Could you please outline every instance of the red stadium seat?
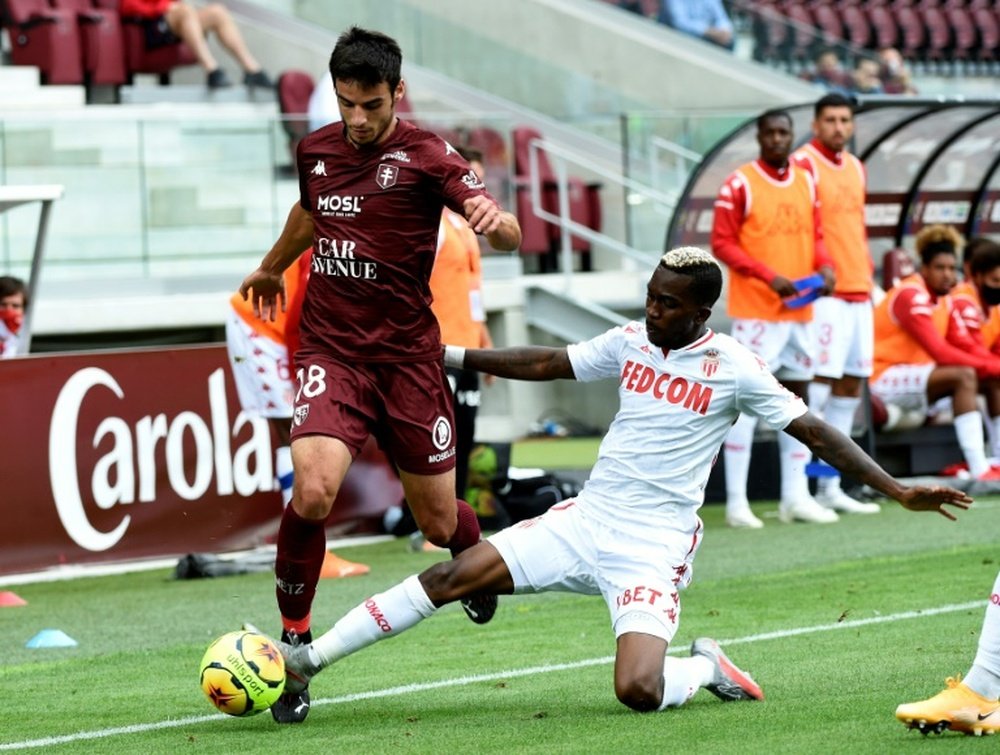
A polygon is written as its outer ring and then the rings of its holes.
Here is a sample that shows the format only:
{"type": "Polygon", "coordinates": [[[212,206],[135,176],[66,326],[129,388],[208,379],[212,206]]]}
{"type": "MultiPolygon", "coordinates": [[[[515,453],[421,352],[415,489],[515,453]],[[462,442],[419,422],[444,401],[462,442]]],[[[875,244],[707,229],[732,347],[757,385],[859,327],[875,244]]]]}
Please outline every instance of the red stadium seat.
{"type": "Polygon", "coordinates": [[[88,84],[105,85],[122,85],[127,79],[125,66],[121,24],[117,11],[111,9],[95,8],[89,0],[52,0],[54,7],[75,13],[78,21],[81,41],[85,77],[88,84]]]}
{"type": "MultiPolygon", "coordinates": [[[[532,175],[529,153],[532,141],[543,137],[535,128],[519,127],[513,130],[515,185],[518,218],[521,223],[523,236],[521,251],[526,254],[547,254],[550,262],[556,259],[561,239],[561,229],[555,224],[539,220],[532,209],[531,188],[535,181],[541,192],[541,204],[543,209],[555,215],[559,215],[559,196],[556,176],[543,150],[538,152],[537,175],[532,175]]],[[[595,183],[585,183],[578,178],[570,177],[568,183],[570,219],[595,231],[601,228],[601,212],[599,194],[600,185],[595,183]]],[[[590,242],[577,236],[572,236],[572,249],[581,254],[581,263],[584,270],[590,270],[590,242]]]]}
{"type": "Polygon", "coordinates": [[[873,46],[874,36],[873,29],[868,16],[862,7],[855,5],[849,5],[842,8],[842,15],[847,41],[853,46],[866,49],[873,46]]]}
{"type": "Polygon", "coordinates": [[[977,56],[977,50],[978,36],[973,16],[967,9],[958,7],[946,7],[942,12],[951,30],[952,36],[952,43],[951,58],[957,60],[970,60],[977,56]]]}
{"type": "Polygon", "coordinates": [[[900,51],[907,60],[915,60],[920,58],[927,41],[927,33],[922,16],[917,9],[911,6],[903,6],[899,7],[893,6],[892,10],[901,35],[900,46],[900,51]]]}
{"type": "MultiPolygon", "coordinates": [[[[197,57],[183,41],[147,50],[145,42],[145,32],[141,19],[132,17],[122,17],[123,42],[125,51],[126,71],[129,81],[136,74],[153,74],[159,76],[161,84],[168,84],[171,71],[177,67],[197,64],[197,57]]],[[[94,0],[97,7],[119,11],[119,0],[94,0]]]]}
{"type": "Polygon", "coordinates": [[[3,7],[4,24],[8,30],[11,47],[11,60],[14,65],[34,66],[40,69],[45,84],[81,84],[84,80],[81,47],[76,16],[74,12],[49,7],[45,0],[4,0],[3,7]]]}
{"type": "Polygon", "coordinates": [[[761,2],[756,5],[753,17],[753,33],[755,41],[754,59],[762,61],[777,61],[785,59],[791,39],[790,28],[786,19],[774,3],[761,2]]]}
{"type": "Polygon", "coordinates": [[[895,47],[899,46],[900,34],[895,17],[891,9],[884,5],[869,5],[865,10],[874,35],[874,46],[878,48],[895,47]]]}
{"type": "Polygon", "coordinates": [[[844,21],[841,9],[830,5],[820,3],[814,6],[812,11],[816,26],[821,30],[824,43],[833,44],[843,41],[845,37],[844,30],[844,21]]]}
{"type": "Polygon", "coordinates": [[[1000,20],[992,8],[979,7],[971,10],[974,24],[979,34],[979,42],[977,57],[980,61],[993,61],[997,59],[1000,42],[1000,20]]]}
{"type": "MultiPolygon", "coordinates": [[[[924,53],[925,59],[929,61],[941,61],[947,58],[951,50],[952,34],[949,19],[940,7],[920,7],[918,13],[924,26],[926,43],[924,53]]],[[[967,43],[970,47],[974,43],[974,39],[967,43]]]]}
{"type": "Polygon", "coordinates": [[[315,82],[311,74],[298,70],[289,70],[282,73],[277,80],[276,87],[279,110],[282,116],[282,127],[288,137],[292,167],[297,170],[297,147],[302,138],[309,133],[308,111],[309,101],[315,87],[315,82]]]}

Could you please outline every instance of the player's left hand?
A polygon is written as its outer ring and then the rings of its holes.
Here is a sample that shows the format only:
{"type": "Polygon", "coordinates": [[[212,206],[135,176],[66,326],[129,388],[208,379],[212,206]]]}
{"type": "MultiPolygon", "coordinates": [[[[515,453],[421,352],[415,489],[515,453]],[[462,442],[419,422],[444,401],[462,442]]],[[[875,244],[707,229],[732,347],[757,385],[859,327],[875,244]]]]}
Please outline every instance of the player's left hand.
{"type": "Polygon", "coordinates": [[[900,504],[905,508],[912,511],[935,511],[954,522],[957,518],[952,512],[944,508],[945,504],[963,510],[967,510],[974,501],[967,493],[945,486],[912,486],[905,489],[899,500],[900,504]]]}
{"type": "Polygon", "coordinates": [[[835,289],[836,280],[833,269],[827,266],[823,266],[819,271],[824,280],[823,295],[832,295],[835,289]]]}
{"type": "Polygon", "coordinates": [[[463,210],[470,227],[478,234],[488,234],[500,227],[501,217],[501,208],[487,197],[480,195],[465,200],[463,204],[463,210]]]}
{"type": "Polygon", "coordinates": [[[244,300],[251,300],[255,316],[263,320],[275,321],[279,305],[282,312],[286,311],[287,303],[284,288],[283,275],[268,272],[259,268],[245,278],[240,287],[239,292],[244,300]]]}

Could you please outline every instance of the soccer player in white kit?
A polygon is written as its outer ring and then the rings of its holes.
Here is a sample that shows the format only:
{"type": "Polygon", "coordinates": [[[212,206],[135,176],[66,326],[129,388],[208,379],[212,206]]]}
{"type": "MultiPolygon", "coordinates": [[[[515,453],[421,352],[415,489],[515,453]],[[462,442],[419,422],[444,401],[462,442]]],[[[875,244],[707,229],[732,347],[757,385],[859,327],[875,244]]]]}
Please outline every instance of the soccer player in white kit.
{"type": "Polygon", "coordinates": [[[523,521],[363,602],[341,618],[331,630],[308,645],[279,644],[286,659],[286,689],[303,687],[319,670],[380,639],[394,636],[432,615],[438,607],[468,595],[562,591],[604,596],[617,640],[613,687],[620,702],[640,712],[681,706],[703,686],[723,700],[763,699],[761,687],[728,659],[714,639],[695,639],[687,659],[664,655],[677,629],[680,610],[679,591],[691,581],[693,559],[704,532],[698,514],[711,468],[728,430],[740,412],[750,412],[773,428],[793,434],[821,458],[913,510],[936,511],[953,520],[944,503],[967,509],[971,499],[964,493],[947,487],[903,486],[887,474],[851,440],[809,413],[801,399],[780,385],[761,360],[729,336],[712,332],[705,324],[722,287],[721,269],[709,253],[685,246],[666,253],[648,283],[645,322],[634,321],[584,342],[563,348],[531,347],[479,350],[446,347],[445,363],[524,380],[617,378],[620,408],[601,444],[598,460],[579,497],[557,504],[539,518],[523,521]]]}

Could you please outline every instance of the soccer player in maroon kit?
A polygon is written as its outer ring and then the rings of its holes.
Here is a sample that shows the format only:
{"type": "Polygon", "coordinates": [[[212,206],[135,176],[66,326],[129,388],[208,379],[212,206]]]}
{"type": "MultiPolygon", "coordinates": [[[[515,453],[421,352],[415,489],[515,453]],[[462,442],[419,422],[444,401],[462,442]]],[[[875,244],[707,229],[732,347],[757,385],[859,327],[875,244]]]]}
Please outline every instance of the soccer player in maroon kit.
{"type": "MultiPolygon", "coordinates": [[[[312,132],[298,146],[300,201],[292,208],[277,242],[239,288],[261,317],[273,317],[282,293],[282,271],[311,245],[315,251],[301,318],[302,345],[295,358],[297,386],[292,431],[295,489],[279,528],[275,569],[277,600],[283,623],[282,639],[294,644],[311,642],[310,613],[325,549],[325,521],[352,460],[371,433],[397,465],[408,503],[426,539],[457,554],[481,540],[475,511],[454,495],[455,444],[451,395],[441,360],[440,332],[430,304],[429,280],[435,257],[439,221],[444,204],[458,212],[497,250],[516,250],[522,237],[516,218],[501,208],[463,158],[443,139],[396,118],[395,107],[406,91],[400,75],[401,51],[396,41],[380,33],[353,27],[339,37],[329,63],[342,121],[312,132]]],[[[309,707],[308,691],[284,694],[270,710],[278,723],[304,721],[309,707]]],[[[473,621],[485,624],[496,610],[496,595],[477,595],[462,604],[473,621]]]]}

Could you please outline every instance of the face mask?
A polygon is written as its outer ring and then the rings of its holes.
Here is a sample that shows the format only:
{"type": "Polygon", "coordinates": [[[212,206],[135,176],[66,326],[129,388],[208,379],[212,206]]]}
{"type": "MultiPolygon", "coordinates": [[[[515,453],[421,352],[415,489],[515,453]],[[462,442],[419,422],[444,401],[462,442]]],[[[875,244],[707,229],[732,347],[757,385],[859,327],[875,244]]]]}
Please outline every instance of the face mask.
{"type": "Polygon", "coordinates": [[[11,309],[0,309],[0,319],[11,333],[17,334],[22,326],[24,317],[23,312],[11,309]]]}
{"type": "Polygon", "coordinates": [[[980,289],[982,300],[988,306],[993,306],[1000,305],[1000,287],[989,286],[984,284],[980,289]]]}

